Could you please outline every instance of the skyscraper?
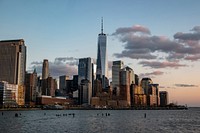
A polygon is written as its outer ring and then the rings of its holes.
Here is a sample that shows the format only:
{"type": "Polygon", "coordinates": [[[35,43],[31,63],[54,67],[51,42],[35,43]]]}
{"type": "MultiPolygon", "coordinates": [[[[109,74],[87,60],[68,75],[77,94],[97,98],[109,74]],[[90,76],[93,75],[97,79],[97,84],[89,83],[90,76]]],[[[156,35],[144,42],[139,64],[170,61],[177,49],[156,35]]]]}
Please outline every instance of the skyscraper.
{"type": "Polygon", "coordinates": [[[10,40],[0,41],[0,81],[6,81],[11,84],[12,84],[24,85],[26,66],[26,47],[23,39],[18,39],[20,40],[10,40]]]}
{"type": "Polygon", "coordinates": [[[80,60],[79,58],[78,73],[78,81],[79,89],[79,93],[83,93],[82,92],[80,87],[82,82],[83,83],[84,82],[85,83],[84,81],[87,80],[87,85],[84,87],[87,87],[87,91],[83,91],[87,93],[89,94],[82,94],[80,95],[84,95],[88,97],[88,104],[90,104],[90,100],[92,96],[92,85],[93,87],[92,82],[93,84],[92,78],[93,80],[92,76],[93,76],[92,72],[93,72],[92,68],[93,64],[92,66],[92,62],[91,58],[81,58],[80,60]]]}
{"type": "Polygon", "coordinates": [[[97,57],[97,65],[96,78],[100,80],[102,80],[102,87],[104,88],[106,87],[105,82],[105,77],[107,77],[107,71],[108,67],[107,60],[107,54],[106,45],[107,39],[106,34],[103,33],[103,18],[101,21],[101,32],[98,36],[98,42],[97,57]]]}
{"type": "Polygon", "coordinates": [[[112,72],[112,89],[118,93],[116,94],[120,94],[117,92],[119,92],[120,78],[120,71],[124,66],[124,65],[123,61],[113,61],[112,72]]]}
{"type": "Polygon", "coordinates": [[[25,81],[26,62],[26,47],[23,39],[18,39],[20,40],[10,40],[0,41],[0,81],[6,81],[10,84],[13,84],[18,86],[15,93],[16,97],[16,101],[18,105],[24,105],[25,93],[25,85],[24,87],[25,81]]]}
{"type": "Polygon", "coordinates": [[[130,89],[131,85],[133,82],[133,74],[134,74],[133,70],[129,67],[128,66],[120,70],[119,75],[120,73],[120,81],[119,79],[120,83],[120,96],[122,100],[126,100],[129,107],[131,105],[131,101],[130,97],[131,99],[130,93],[130,89]]]}
{"type": "Polygon", "coordinates": [[[43,62],[42,75],[42,79],[47,79],[49,75],[49,64],[47,59],[44,59],[43,62]]]}

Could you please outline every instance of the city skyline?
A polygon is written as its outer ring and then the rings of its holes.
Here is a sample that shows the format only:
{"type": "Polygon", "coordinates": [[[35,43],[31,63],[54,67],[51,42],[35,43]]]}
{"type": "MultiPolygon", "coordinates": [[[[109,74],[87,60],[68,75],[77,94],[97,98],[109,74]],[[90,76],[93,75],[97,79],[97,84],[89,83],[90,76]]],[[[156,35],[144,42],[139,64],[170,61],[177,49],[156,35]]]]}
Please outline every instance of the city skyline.
{"type": "MultiPolygon", "coordinates": [[[[140,81],[142,77],[151,77],[155,83],[160,83],[160,90],[167,90],[170,95],[170,102],[178,102],[178,104],[187,104],[190,106],[200,106],[199,102],[200,98],[198,77],[199,69],[199,49],[200,31],[198,14],[200,9],[198,8],[199,1],[173,1],[163,2],[155,1],[154,7],[152,2],[140,1],[127,1],[126,3],[121,1],[99,2],[94,2],[90,1],[82,2],[62,1],[58,2],[38,1],[20,1],[16,3],[11,1],[0,1],[0,14],[2,18],[0,28],[0,40],[9,40],[21,38],[25,40],[25,43],[28,49],[27,70],[33,70],[34,66],[41,74],[42,60],[45,59],[49,60],[50,71],[52,76],[69,75],[77,74],[77,62],[78,58],[92,57],[96,59],[97,51],[97,36],[99,32],[99,23],[102,16],[104,17],[105,32],[108,36],[107,40],[108,54],[108,61],[124,60],[124,64],[131,66],[136,74],[140,75],[140,81]],[[95,7],[100,7],[104,4],[104,10],[99,10],[95,7]],[[11,6],[9,10],[4,7],[11,6]],[[112,7],[113,3],[116,6],[112,7]],[[123,10],[120,10],[120,5],[123,10]]],[[[112,69],[110,64],[109,70],[112,69]]]]}

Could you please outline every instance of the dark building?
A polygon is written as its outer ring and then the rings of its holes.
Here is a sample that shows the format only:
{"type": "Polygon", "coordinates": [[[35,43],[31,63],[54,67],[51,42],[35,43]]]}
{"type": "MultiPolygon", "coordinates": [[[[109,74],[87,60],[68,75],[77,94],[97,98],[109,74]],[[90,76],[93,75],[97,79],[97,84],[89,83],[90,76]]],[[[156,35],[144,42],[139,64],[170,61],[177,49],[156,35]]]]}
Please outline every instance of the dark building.
{"type": "Polygon", "coordinates": [[[37,74],[35,69],[33,73],[26,73],[25,78],[25,89],[26,87],[25,94],[25,104],[31,105],[35,104],[36,100],[37,92],[37,74]]]}
{"type": "Polygon", "coordinates": [[[166,91],[160,91],[159,94],[160,92],[159,96],[160,94],[160,106],[164,107],[164,106],[168,105],[168,92],[166,91]]]}
{"type": "Polygon", "coordinates": [[[73,75],[73,85],[72,90],[74,91],[78,90],[78,75],[73,75]]]}
{"type": "Polygon", "coordinates": [[[26,47],[23,39],[18,39],[20,40],[10,40],[0,41],[0,81],[6,81],[11,84],[12,84],[24,85],[26,66],[26,47]]]}
{"type": "Polygon", "coordinates": [[[139,83],[139,77],[136,73],[135,75],[135,83],[138,87],[139,83]]]}

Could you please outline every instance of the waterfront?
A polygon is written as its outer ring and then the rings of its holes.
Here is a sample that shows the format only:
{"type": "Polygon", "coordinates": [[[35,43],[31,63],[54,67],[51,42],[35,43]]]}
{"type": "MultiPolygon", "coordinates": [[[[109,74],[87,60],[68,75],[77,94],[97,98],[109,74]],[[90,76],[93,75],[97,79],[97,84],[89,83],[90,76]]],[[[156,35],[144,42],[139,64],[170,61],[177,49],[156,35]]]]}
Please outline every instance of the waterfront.
{"type": "Polygon", "coordinates": [[[172,132],[179,133],[185,132],[189,133],[192,132],[197,133],[200,129],[200,108],[190,108],[187,110],[41,110],[19,111],[1,111],[0,118],[0,128],[2,133],[9,133],[13,132],[24,133],[40,132],[45,133],[49,132],[56,133],[62,132],[73,133],[94,133],[98,132],[107,133],[119,133],[123,132],[125,133],[142,132],[140,133],[149,132],[159,132],[172,132]],[[15,113],[19,113],[19,117],[15,117],[15,113]],[[147,114],[145,119],[144,114],[147,114]],[[74,116],[72,115],[74,112],[74,116]]]}

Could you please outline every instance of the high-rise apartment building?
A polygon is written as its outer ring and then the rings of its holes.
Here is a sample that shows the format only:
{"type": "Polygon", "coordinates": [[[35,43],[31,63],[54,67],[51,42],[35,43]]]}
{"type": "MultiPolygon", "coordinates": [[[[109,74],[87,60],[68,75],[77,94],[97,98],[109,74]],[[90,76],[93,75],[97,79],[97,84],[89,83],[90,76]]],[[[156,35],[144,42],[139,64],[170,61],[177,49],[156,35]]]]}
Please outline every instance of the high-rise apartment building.
{"type": "Polygon", "coordinates": [[[6,81],[11,84],[12,84],[24,85],[26,66],[26,47],[23,39],[18,39],[20,40],[10,40],[0,41],[0,81],[6,81]]]}
{"type": "Polygon", "coordinates": [[[47,79],[49,75],[49,64],[47,59],[44,59],[43,61],[42,74],[42,79],[47,79]]]}
{"type": "Polygon", "coordinates": [[[87,80],[89,84],[86,85],[88,89],[87,91],[83,91],[89,93],[87,94],[88,98],[88,104],[90,104],[90,100],[92,96],[92,88],[93,84],[92,86],[93,80],[92,82],[93,76],[92,72],[93,72],[92,68],[93,70],[92,65],[93,67],[91,58],[81,58],[80,60],[79,58],[78,71],[78,81],[79,89],[79,93],[82,93],[80,89],[80,88],[82,81],[83,80],[87,80]]]}
{"type": "Polygon", "coordinates": [[[107,44],[107,38],[106,34],[103,33],[103,20],[102,18],[101,27],[101,32],[98,36],[98,41],[97,56],[97,64],[96,79],[102,80],[102,87],[105,88],[106,88],[105,79],[107,76],[108,67],[107,58],[107,49],[106,44],[107,46],[106,42],[107,44]]]}

